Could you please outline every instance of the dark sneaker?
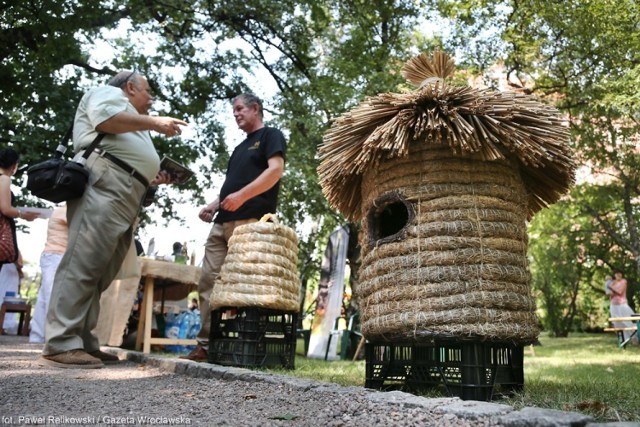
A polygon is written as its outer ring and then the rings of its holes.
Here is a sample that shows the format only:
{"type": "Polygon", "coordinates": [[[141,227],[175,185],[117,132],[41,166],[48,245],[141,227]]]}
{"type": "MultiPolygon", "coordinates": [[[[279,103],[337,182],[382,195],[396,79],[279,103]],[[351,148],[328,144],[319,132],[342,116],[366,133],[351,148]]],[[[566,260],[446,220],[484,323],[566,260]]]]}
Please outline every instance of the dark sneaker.
{"type": "Polygon", "coordinates": [[[117,356],[98,350],[88,353],[90,355],[100,360],[105,364],[116,364],[120,362],[120,360],[117,356]]]}
{"type": "Polygon", "coordinates": [[[198,345],[198,346],[188,354],[183,356],[180,356],[180,359],[184,359],[189,360],[200,362],[209,360],[208,359],[208,354],[207,350],[203,347],[198,345]]]}
{"type": "Polygon", "coordinates": [[[43,365],[61,368],[76,369],[95,369],[104,367],[103,362],[99,359],[90,355],[84,351],[79,349],[78,349],[52,355],[43,355],[39,358],[39,362],[43,365]]]}

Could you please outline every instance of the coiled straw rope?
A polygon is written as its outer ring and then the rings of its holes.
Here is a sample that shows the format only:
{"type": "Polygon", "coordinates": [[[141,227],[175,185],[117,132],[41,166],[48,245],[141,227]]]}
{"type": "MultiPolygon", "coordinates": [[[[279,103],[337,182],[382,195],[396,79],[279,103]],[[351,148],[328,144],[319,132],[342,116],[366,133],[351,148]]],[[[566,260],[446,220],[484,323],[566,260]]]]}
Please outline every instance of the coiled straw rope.
{"type": "Polygon", "coordinates": [[[273,215],[266,215],[260,221],[236,227],[229,241],[229,249],[219,277],[214,286],[210,301],[212,309],[223,307],[258,307],[291,312],[299,311],[300,291],[300,283],[297,273],[297,236],[292,228],[268,220],[274,220],[273,215]]]}
{"type": "MultiPolygon", "coordinates": [[[[447,146],[411,145],[407,158],[403,158],[401,168],[406,174],[381,174],[376,167],[365,173],[363,179],[363,207],[379,204],[376,200],[394,203],[386,195],[392,192],[417,212],[399,234],[403,237],[380,244],[376,221],[370,221],[367,212],[361,237],[362,262],[356,294],[360,301],[363,334],[370,340],[400,342],[440,339],[458,339],[503,341],[527,343],[536,340],[538,332],[534,301],[530,294],[530,277],[526,255],[527,239],[525,223],[527,196],[516,162],[508,161],[487,162],[476,156],[454,156],[447,146]],[[476,176],[491,176],[491,185],[476,182],[476,176]],[[422,177],[417,187],[410,176],[422,177]],[[457,191],[441,191],[444,186],[457,191]],[[439,168],[443,164],[448,165],[448,169],[439,168]],[[447,183],[447,175],[454,184],[447,183]]],[[[380,168],[387,168],[395,159],[381,163],[380,168]]]]}

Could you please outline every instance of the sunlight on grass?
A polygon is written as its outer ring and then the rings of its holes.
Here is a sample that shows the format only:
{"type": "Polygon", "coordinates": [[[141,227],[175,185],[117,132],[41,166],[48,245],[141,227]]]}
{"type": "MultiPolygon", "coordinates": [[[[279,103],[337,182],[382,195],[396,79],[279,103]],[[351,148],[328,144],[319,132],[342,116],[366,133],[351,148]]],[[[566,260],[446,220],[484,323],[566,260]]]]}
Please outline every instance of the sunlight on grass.
{"type": "Polygon", "coordinates": [[[276,372],[300,378],[305,378],[338,384],[345,386],[364,386],[365,380],[365,361],[326,361],[319,359],[310,359],[297,355],[295,362],[295,370],[290,371],[278,369],[269,369],[269,372],[276,372]]]}
{"type": "Polygon", "coordinates": [[[503,401],[516,407],[534,406],[585,413],[601,421],[640,421],[640,393],[636,383],[640,375],[640,347],[630,347],[625,350],[617,348],[616,340],[613,335],[597,334],[573,334],[568,338],[551,338],[543,336],[540,339],[542,345],[525,352],[524,364],[525,380],[525,393],[503,401]]]}

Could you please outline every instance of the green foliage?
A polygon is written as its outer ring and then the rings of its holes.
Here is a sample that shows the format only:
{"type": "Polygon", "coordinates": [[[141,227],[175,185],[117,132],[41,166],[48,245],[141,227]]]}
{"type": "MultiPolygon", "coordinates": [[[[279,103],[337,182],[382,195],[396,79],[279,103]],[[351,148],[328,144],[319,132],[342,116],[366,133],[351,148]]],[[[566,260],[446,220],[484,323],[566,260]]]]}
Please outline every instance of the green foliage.
{"type": "Polygon", "coordinates": [[[450,19],[452,31],[444,44],[455,49],[480,71],[497,62],[504,62],[511,83],[516,87],[526,86],[543,94],[556,94],[561,93],[565,96],[558,100],[563,107],[588,109],[601,100],[603,93],[609,92],[609,86],[616,84],[617,79],[626,77],[633,81],[633,71],[637,66],[639,41],[637,24],[640,12],[637,2],[633,0],[597,0],[586,2],[579,0],[557,1],[531,0],[518,1],[508,0],[434,0],[427,2],[438,8],[444,18],[450,19]]]}
{"type": "MultiPolygon", "coordinates": [[[[579,216],[575,211],[575,206],[565,202],[561,202],[538,213],[530,225],[529,230],[530,241],[529,246],[529,255],[531,262],[532,287],[542,312],[541,319],[544,329],[557,337],[565,337],[577,326],[581,329],[602,325],[606,312],[591,312],[597,319],[580,319],[580,315],[586,313],[581,304],[586,295],[594,294],[604,299],[604,291],[602,287],[591,287],[592,278],[596,272],[597,261],[593,259],[590,250],[591,238],[593,230],[589,223],[589,218],[579,216]]],[[[603,276],[598,283],[604,283],[603,276]]]]}
{"type": "Polygon", "coordinates": [[[20,285],[19,291],[21,297],[27,298],[27,303],[32,305],[34,307],[37,300],[38,291],[40,286],[41,280],[41,276],[39,272],[35,277],[30,277],[27,275],[21,280],[20,285]]]}
{"type": "MultiPolygon", "coordinates": [[[[621,186],[616,184],[602,185],[583,184],[574,188],[568,197],[556,204],[538,213],[530,224],[529,233],[529,254],[531,261],[532,285],[543,312],[542,320],[544,327],[556,336],[565,336],[572,330],[586,330],[606,326],[609,313],[608,302],[603,286],[606,275],[612,275],[615,269],[623,270],[629,283],[627,295],[633,307],[637,289],[638,277],[634,253],[628,248],[629,236],[621,186]]],[[[638,219],[636,210],[633,221],[638,219]]]]}
{"type": "Polygon", "coordinates": [[[638,155],[640,106],[637,88],[640,84],[640,31],[640,7],[635,0],[552,1],[532,0],[433,0],[428,2],[451,24],[443,42],[447,48],[455,50],[469,69],[485,76],[487,83],[495,85],[497,80],[486,71],[496,63],[504,66],[502,77],[512,89],[535,94],[556,105],[567,117],[572,132],[571,143],[579,167],[578,186],[564,202],[540,213],[533,223],[530,254],[534,287],[544,312],[543,323],[555,334],[563,335],[573,328],[604,326],[600,313],[603,309],[602,296],[598,294],[605,274],[614,268],[623,268],[630,285],[627,293],[632,307],[637,296],[640,268],[640,207],[640,159],[638,155]]]}

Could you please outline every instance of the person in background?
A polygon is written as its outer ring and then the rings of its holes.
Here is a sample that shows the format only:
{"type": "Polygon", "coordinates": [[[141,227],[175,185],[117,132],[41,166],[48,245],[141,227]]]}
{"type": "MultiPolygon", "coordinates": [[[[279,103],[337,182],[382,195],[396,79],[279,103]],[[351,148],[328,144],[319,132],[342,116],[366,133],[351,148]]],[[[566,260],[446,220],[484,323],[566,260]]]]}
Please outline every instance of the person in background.
{"type": "Polygon", "coordinates": [[[183,246],[180,242],[174,242],[172,248],[172,254],[174,257],[179,256],[181,255],[183,246]]]}
{"type": "Polygon", "coordinates": [[[206,361],[210,327],[209,323],[210,305],[209,301],[215,281],[218,276],[228,250],[228,242],[235,228],[240,225],[258,221],[264,214],[276,212],[280,182],[284,169],[286,149],[286,141],[281,131],[275,128],[264,126],[262,100],[253,94],[241,94],[232,100],[234,118],[239,128],[246,133],[246,137],[234,150],[228,164],[226,176],[218,197],[200,211],[199,218],[206,222],[214,222],[206,242],[201,277],[198,287],[200,304],[201,328],[197,337],[198,345],[187,355],[181,358],[197,361],[206,361]]]}
{"type": "MultiPolygon", "coordinates": [[[[18,152],[11,148],[2,148],[0,151],[0,214],[8,219],[11,227],[17,251],[16,228],[15,219],[19,218],[28,221],[32,221],[40,216],[38,213],[26,211],[20,208],[15,207],[15,196],[11,190],[11,181],[18,168],[20,158],[18,152]]],[[[2,264],[0,264],[0,269],[2,268],[2,264]]]]}
{"type": "MultiPolygon", "coordinates": [[[[2,148],[0,151],[0,214],[8,218],[17,253],[17,257],[15,261],[7,264],[5,268],[0,263],[0,304],[7,292],[14,292],[17,298],[19,295],[19,285],[22,272],[22,258],[18,248],[15,219],[23,219],[27,221],[32,221],[40,215],[33,212],[24,211],[20,208],[15,207],[15,197],[11,189],[11,181],[18,168],[20,158],[18,152],[11,148],[2,148]]],[[[5,316],[4,324],[0,328],[5,328],[11,333],[14,329],[14,325],[17,333],[17,315],[14,313],[10,313],[5,316]]]]}
{"type": "Polygon", "coordinates": [[[44,343],[45,339],[45,324],[48,307],[55,274],[66,248],[67,244],[68,228],[66,216],[66,205],[55,207],[49,220],[47,231],[47,236],[44,248],[40,258],[41,276],[41,282],[34,310],[29,338],[29,342],[34,343],[44,343]]]}
{"type": "Polygon", "coordinates": [[[44,365],[62,368],[90,369],[103,367],[105,363],[115,363],[120,360],[115,356],[101,351],[99,340],[92,332],[98,322],[101,294],[111,284],[132,244],[135,223],[149,186],[171,183],[168,173],[160,170],[160,161],[149,132],[154,131],[169,137],[178,136],[186,122],[172,117],[152,116],[148,114],[153,98],[147,79],[135,71],[123,71],[115,75],[108,85],[90,90],[82,98],[76,111],[73,132],[74,151],[79,157],[100,132],[106,134],[99,146],[89,157],[85,165],[91,174],[85,192],[81,197],[67,202],[67,217],[69,229],[68,244],[55,276],[47,318],[45,344],[39,362],[44,365]]]}
{"type": "MultiPolygon", "coordinates": [[[[629,305],[626,297],[627,287],[627,281],[623,277],[623,272],[617,269],[614,273],[614,279],[609,283],[610,311],[611,317],[628,317],[635,314],[629,305]]],[[[624,322],[612,322],[614,328],[634,328],[635,324],[629,320],[624,322]]],[[[625,341],[629,339],[634,331],[631,330],[623,331],[625,341]]],[[[638,338],[637,333],[632,340],[632,344],[638,344],[638,338]]]]}

